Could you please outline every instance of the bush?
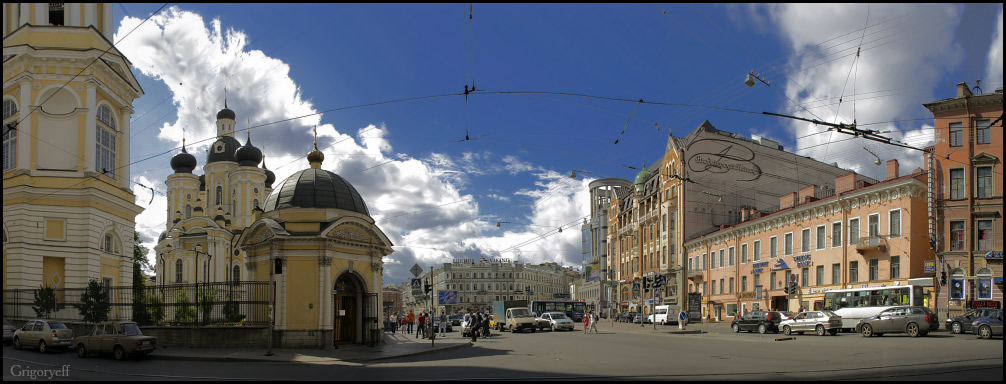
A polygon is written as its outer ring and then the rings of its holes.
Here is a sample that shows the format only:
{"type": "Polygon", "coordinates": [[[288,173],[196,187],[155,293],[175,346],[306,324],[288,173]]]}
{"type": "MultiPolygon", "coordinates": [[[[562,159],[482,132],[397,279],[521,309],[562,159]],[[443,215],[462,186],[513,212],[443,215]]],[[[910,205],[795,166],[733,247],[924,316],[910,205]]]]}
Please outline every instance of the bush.
{"type": "Polygon", "coordinates": [[[45,287],[42,286],[34,291],[34,305],[32,308],[36,314],[37,317],[43,318],[47,318],[55,311],[57,302],[56,293],[55,288],[46,286],[45,287]]]}
{"type": "Polygon", "coordinates": [[[193,323],[195,320],[195,311],[192,304],[189,301],[187,294],[183,291],[177,291],[175,298],[175,321],[182,324],[189,323],[193,323]]]}
{"type": "Polygon", "coordinates": [[[77,305],[78,310],[81,316],[84,321],[92,324],[107,320],[110,309],[110,303],[109,294],[106,288],[95,279],[91,279],[81,297],[81,303],[77,305]]]}
{"type": "Polygon", "coordinates": [[[146,306],[150,321],[154,324],[161,324],[164,320],[165,313],[164,309],[164,305],[163,301],[159,298],[155,296],[151,296],[146,298],[146,306]]]}

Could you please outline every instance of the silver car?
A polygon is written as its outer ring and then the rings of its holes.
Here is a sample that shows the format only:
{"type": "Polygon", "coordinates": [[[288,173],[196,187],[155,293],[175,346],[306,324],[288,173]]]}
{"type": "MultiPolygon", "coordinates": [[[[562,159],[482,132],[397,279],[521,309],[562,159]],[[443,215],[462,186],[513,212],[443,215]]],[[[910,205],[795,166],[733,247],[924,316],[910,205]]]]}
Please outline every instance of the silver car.
{"type": "Polygon", "coordinates": [[[939,329],[939,323],[936,314],[926,307],[914,306],[900,306],[887,309],[872,317],[862,319],[856,326],[856,331],[860,333],[865,337],[881,336],[885,333],[908,333],[911,337],[924,336],[931,332],[939,329]]]}
{"type": "Polygon", "coordinates": [[[13,334],[13,342],[15,349],[20,349],[25,346],[30,347],[37,347],[41,353],[45,353],[52,349],[61,349],[65,351],[72,348],[74,336],[73,331],[69,329],[61,322],[45,320],[30,320],[13,334]]]}
{"type": "Polygon", "coordinates": [[[546,312],[541,315],[540,319],[545,320],[549,322],[548,326],[553,332],[557,330],[567,330],[571,331],[574,329],[574,325],[573,321],[569,318],[562,312],[546,312]]]}
{"type": "Polygon", "coordinates": [[[823,337],[827,332],[835,336],[842,325],[842,318],[833,312],[825,310],[821,311],[807,311],[797,314],[791,318],[781,321],[779,325],[782,329],[784,334],[789,335],[793,333],[801,334],[812,331],[818,335],[823,337]]]}
{"type": "Polygon", "coordinates": [[[10,323],[5,319],[3,321],[3,344],[13,343],[13,335],[17,328],[17,327],[10,323]]]}

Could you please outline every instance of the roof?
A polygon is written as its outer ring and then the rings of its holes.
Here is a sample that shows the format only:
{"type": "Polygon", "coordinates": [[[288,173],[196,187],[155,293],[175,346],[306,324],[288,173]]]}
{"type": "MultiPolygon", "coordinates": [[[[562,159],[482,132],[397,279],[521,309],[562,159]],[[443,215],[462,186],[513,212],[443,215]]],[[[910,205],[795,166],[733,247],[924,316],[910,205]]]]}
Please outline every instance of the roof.
{"type": "Polygon", "coordinates": [[[322,169],[309,168],[300,171],[292,175],[282,182],[268,197],[263,206],[263,210],[267,212],[285,208],[333,208],[346,210],[364,214],[369,216],[369,211],[363,199],[354,187],[339,175],[322,169]]]}

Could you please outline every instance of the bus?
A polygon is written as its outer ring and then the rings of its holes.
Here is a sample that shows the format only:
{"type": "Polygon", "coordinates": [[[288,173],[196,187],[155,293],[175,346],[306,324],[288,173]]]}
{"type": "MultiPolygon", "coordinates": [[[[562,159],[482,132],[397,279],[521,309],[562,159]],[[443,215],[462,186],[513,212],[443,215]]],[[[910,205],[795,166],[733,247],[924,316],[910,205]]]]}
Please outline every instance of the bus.
{"type": "Polygon", "coordinates": [[[925,299],[926,295],[922,286],[907,285],[907,286],[860,288],[832,290],[825,292],[824,301],[824,309],[832,311],[842,317],[842,328],[843,332],[853,331],[860,320],[866,318],[871,317],[890,307],[907,305],[916,306],[925,306],[925,299]]]}
{"type": "Polygon", "coordinates": [[[564,312],[573,322],[582,322],[586,307],[586,303],[579,301],[531,301],[530,308],[538,317],[545,312],[564,312]]]}

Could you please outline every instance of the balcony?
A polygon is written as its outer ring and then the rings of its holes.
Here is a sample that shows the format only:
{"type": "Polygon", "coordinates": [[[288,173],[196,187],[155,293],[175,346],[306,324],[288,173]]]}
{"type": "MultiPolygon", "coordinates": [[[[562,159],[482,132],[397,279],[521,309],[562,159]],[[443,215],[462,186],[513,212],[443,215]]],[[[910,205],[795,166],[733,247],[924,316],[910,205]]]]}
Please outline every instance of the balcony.
{"type": "Polygon", "coordinates": [[[687,278],[691,280],[701,280],[702,276],[702,271],[698,270],[691,270],[687,271],[687,278]]]}
{"type": "Polygon", "coordinates": [[[856,251],[861,255],[867,252],[876,250],[882,252],[886,252],[889,250],[887,236],[881,235],[875,235],[873,236],[860,238],[860,239],[856,246],[856,251]]]}

